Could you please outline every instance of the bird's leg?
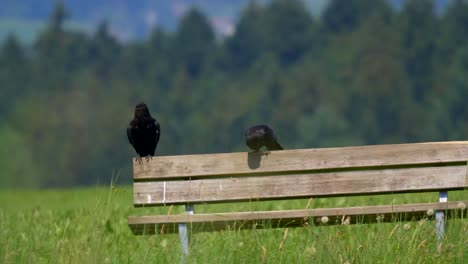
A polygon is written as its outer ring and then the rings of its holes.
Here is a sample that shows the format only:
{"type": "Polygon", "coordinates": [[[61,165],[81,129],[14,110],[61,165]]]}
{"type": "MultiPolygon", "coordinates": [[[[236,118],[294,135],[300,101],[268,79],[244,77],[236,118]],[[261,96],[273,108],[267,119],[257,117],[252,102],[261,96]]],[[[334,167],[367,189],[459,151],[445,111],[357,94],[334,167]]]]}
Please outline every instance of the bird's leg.
{"type": "Polygon", "coordinates": [[[265,156],[263,155],[267,156],[271,153],[270,152],[269,150],[264,150],[256,149],[258,150],[253,150],[252,152],[259,156],[265,156]]]}
{"type": "Polygon", "coordinates": [[[151,160],[152,160],[152,156],[151,155],[147,155],[145,158],[147,163],[151,160]]]}
{"type": "Polygon", "coordinates": [[[262,150],[261,152],[258,148],[258,150],[254,150],[251,152],[257,155],[260,156],[262,155],[262,150]]]}
{"type": "Polygon", "coordinates": [[[141,156],[138,155],[138,158],[137,156],[136,160],[140,165],[142,165],[142,160],[141,156]]]}

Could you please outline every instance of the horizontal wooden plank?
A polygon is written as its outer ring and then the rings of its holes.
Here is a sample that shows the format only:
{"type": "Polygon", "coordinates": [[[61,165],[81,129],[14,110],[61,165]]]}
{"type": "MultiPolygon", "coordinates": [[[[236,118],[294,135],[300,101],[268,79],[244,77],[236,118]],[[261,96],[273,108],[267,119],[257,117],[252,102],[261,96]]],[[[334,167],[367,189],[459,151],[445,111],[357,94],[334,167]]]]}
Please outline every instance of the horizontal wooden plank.
{"type": "Polygon", "coordinates": [[[154,182],[134,182],[134,206],[151,206],[175,204],[239,201],[278,199],[315,197],[397,192],[409,192],[439,190],[462,189],[468,187],[466,178],[467,172],[467,166],[427,167],[356,171],[350,171],[286,175],[209,179],[154,182]]]}
{"type": "Polygon", "coordinates": [[[447,212],[447,217],[461,217],[463,212],[465,218],[466,217],[468,201],[453,201],[455,202],[413,204],[336,208],[271,211],[243,212],[214,214],[172,215],[144,216],[132,216],[128,217],[128,223],[130,228],[136,235],[162,233],[177,233],[179,223],[188,223],[190,228],[194,232],[269,228],[302,227],[317,225],[328,225],[384,222],[418,220],[424,218],[433,219],[436,210],[456,210],[456,212],[447,212]],[[328,223],[322,223],[322,217],[328,217],[328,223]],[[427,215],[428,210],[432,210],[433,215],[427,215]]]}
{"type": "Polygon", "coordinates": [[[152,179],[165,179],[189,177],[193,178],[202,177],[208,177],[212,175],[234,175],[270,173],[317,170],[325,170],[370,167],[378,166],[383,167],[422,164],[436,164],[443,163],[464,162],[468,161],[468,141],[456,141],[452,142],[439,142],[365,146],[334,148],[304,149],[273,151],[268,155],[259,155],[252,152],[213,154],[169,156],[155,157],[148,162],[139,163],[134,161],[134,181],[152,179]]]}

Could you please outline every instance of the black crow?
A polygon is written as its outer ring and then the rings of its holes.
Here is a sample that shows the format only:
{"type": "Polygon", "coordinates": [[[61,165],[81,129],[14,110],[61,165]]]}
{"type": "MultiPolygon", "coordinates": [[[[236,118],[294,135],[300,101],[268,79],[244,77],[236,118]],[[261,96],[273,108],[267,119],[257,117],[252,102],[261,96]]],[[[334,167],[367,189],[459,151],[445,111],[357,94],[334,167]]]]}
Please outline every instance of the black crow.
{"type": "Polygon", "coordinates": [[[265,125],[257,125],[251,127],[246,130],[246,145],[250,148],[258,152],[261,147],[265,146],[269,150],[283,150],[283,147],[278,143],[277,138],[272,130],[269,126],[265,125]]]}
{"type": "Polygon", "coordinates": [[[147,106],[143,103],[136,104],[134,118],[130,123],[127,129],[127,136],[130,143],[135,149],[139,156],[137,159],[141,164],[141,158],[146,156],[147,162],[153,156],[158,143],[160,138],[160,126],[156,119],[151,116],[147,106]]]}

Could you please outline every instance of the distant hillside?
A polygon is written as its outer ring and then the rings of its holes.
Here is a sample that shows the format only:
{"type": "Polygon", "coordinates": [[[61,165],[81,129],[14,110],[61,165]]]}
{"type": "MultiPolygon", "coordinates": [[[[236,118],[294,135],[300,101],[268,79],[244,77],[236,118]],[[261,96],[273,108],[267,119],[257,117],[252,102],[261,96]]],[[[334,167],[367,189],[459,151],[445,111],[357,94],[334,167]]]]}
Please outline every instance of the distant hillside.
{"type": "MultiPolygon", "coordinates": [[[[100,21],[105,20],[109,22],[111,30],[119,39],[124,40],[136,39],[145,37],[150,30],[157,25],[169,30],[174,30],[178,20],[189,7],[196,6],[202,10],[210,19],[214,27],[218,33],[224,35],[232,33],[233,27],[243,7],[250,1],[248,0],[140,0],[136,1],[132,0],[64,0],[65,6],[69,12],[71,25],[91,32],[100,21]]],[[[14,0],[2,0],[0,12],[0,41],[10,32],[15,32],[22,41],[27,43],[33,40],[48,19],[56,0],[24,0],[20,1],[14,0]]],[[[330,0],[303,0],[308,9],[314,14],[319,14],[330,0]]],[[[439,8],[444,6],[451,0],[435,0],[436,6],[439,8]]],[[[397,8],[401,7],[406,0],[389,0],[397,8]]],[[[272,0],[256,0],[260,3],[272,0]]]]}

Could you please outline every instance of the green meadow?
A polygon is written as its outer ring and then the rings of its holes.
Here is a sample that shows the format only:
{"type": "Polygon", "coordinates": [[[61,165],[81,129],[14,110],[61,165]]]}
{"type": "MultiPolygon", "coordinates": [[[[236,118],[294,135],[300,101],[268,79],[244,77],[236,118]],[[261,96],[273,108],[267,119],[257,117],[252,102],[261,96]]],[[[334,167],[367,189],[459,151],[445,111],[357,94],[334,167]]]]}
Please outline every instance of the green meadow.
{"type": "MultiPolygon", "coordinates": [[[[114,186],[56,190],[0,190],[0,263],[179,263],[181,253],[178,234],[146,236],[134,236],[127,225],[127,216],[161,213],[180,213],[184,208],[133,208],[132,188],[128,186],[114,186]]],[[[450,219],[445,236],[438,250],[435,226],[433,216],[416,221],[387,223],[328,226],[316,225],[303,228],[274,229],[197,233],[191,237],[190,253],[185,263],[468,263],[468,222],[465,215],[458,219],[450,219]]],[[[399,194],[359,197],[323,198],[319,199],[208,205],[195,206],[195,212],[209,212],[312,208],[352,206],[357,205],[437,201],[438,193],[420,194],[399,194]]],[[[468,190],[449,192],[449,200],[467,200],[468,190]]]]}

